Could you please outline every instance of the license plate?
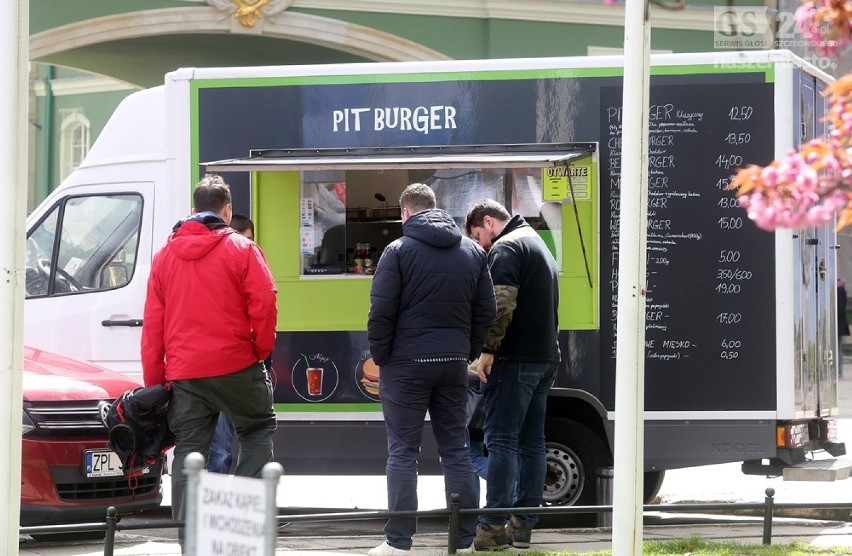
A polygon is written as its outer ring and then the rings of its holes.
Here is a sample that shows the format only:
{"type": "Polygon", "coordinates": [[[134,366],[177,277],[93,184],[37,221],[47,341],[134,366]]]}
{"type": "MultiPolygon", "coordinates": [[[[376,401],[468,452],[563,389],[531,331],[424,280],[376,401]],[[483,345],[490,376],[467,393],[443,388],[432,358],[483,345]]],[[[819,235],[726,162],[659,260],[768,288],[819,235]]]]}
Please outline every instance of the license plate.
{"type": "Polygon", "coordinates": [[[84,455],[85,457],[85,471],[86,477],[92,478],[97,477],[123,476],[124,474],[120,458],[115,452],[108,450],[87,450],[84,455]]]}

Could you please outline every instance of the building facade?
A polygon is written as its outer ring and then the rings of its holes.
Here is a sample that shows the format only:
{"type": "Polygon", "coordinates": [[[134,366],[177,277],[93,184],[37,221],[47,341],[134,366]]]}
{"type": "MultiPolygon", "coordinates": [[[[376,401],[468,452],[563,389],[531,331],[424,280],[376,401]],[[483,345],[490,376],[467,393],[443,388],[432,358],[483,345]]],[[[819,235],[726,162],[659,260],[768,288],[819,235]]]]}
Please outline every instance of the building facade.
{"type": "MultiPolygon", "coordinates": [[[[624,5],[606,6],[602,0],[368,0],[206,0],[30,0],[30,49],[31,69],[29,210],[38,204],[80,162],[119,102],[132,91],[163,84],[164,73],[183,67],[310,64],[319,63],[601,55],[622,53],[624,5]]],[[[677,0],[657,0],[649,11],[652,26],[651,49],[655,52],[704,52],[720,48],[714,41],[726,20],[722,12],[733,8],[777,18],[773,26],[743,29],[772,45],[777,29],[788,27],[798,0],[749,0],[730,2],[690,0],[681,9],[663,9],[659,4],[677,5],[677,0]]]]}
{"type": "MultiPolygon", "coordinates": [[[[622,52],[624,5],[609,7],[598,1],[554,0],[436,0],[432,1],[398,0],[104,0],[69,2],[65,0],[30,0],[32,78],[30,120],[30,177],[28,207],[33,208],[78,164],[121,99],[136,90],[162,84],[164,74],[179,67],[189,67],[554,56],[581,56],[622,52]]],[[[693,1],[683,10],[652,9],[652,50],[669,52],[704,51],[713,48],[713,2],[693,1]]]]}

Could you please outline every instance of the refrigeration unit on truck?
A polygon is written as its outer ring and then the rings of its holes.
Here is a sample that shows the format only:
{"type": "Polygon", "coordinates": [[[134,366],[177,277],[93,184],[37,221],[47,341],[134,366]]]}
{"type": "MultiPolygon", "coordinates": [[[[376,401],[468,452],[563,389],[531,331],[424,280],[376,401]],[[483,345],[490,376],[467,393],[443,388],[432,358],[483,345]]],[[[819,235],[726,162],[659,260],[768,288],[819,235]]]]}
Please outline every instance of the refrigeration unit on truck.
{"type": "MultiPolygon", "coordinates": [[[[275,67],[183,69],[167,74],[164,86],[130,95],[117,109],[83,163],[27,219],[26,342],[140,377],[139,348],[145,289],[153,253],[162,246],[174,223],[190,212],[192,187],[204,172],[220,173],[233,185],[235,212],[250,213],[279,289],[278,335],[273,360],[278,428],[275,453],[289,474],[381,474],[387,457],[376,366],[371,359],[365,334],[372,271],[383,248],[402,233],[398,197],[405,185],[420,181],[434,188],[439,202],[460,224],[473,201],[493,197],[532,223],[559,262],[561,367],[547,404],[547,504],[588,504],[596,501],[595,469],[612,465],[615,394],[615,337],[621,173],[622,60],[618,56],[275,67]]],[[[844,479],[849,469],[821,455],[846,453],[835,439],[833,419],[837,414],[836,237],[832,226],[769,233],[756,229],[727,185],[738,166],[766,163],[804,141],[825,133],[823,89],[829,78],[787,51],[665,55],[651,57],[645,388],[645,496],[654,496],[667,469],[740,461],[746,473],[783,474],[789,478],[844,479]]],[[[430,434],[420,469],[427,473],[439,470],[430,434]]]]}

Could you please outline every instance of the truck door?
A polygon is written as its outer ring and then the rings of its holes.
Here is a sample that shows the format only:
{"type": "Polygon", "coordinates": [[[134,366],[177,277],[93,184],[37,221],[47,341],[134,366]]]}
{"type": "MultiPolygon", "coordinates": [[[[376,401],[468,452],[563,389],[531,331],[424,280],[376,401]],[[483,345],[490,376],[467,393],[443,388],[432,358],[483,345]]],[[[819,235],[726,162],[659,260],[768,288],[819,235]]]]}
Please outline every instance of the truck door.
{"type": "Polygon", "coordinates": [[[139,355],[144,300],[152,253],[152,217],[154,202],[154,183],[145,182],[126,184],[99,184],[66,188],[63,195],[28,219],[25,273],[26,290],[24,340],[27,345],[90,361],[120,371],[141,381],[139,355]]]}
{"type": "Polygon", "coordinates": [[[833,414],[832,389],[836,387],[836,355],[837,351],[836,304],[836,287],[835,252],[828,233],[824,228],[809,228],[799,232],[796,241],[796,250],[800,256],[799,292],[796,315],[798,345],[796,346],[798,363],[795,377],[798,417],[808,417],[833,414]]]}
{"type": "MultiPolygon", "coordinates": [[[[839,355],[836,316],[836,241],[832,232],[833,224],[825,226],[801,230],[796,237],[796,253],[801,265],[798,288],[800,302],[797,306],[797,336],[800,342],[797,349],[799,363],[796,379],[797,407],[803,417],[836,415],[835,391],[837,378],[836,359],[839,355]]],[[[825,125],[817,115],[824,113],[823,100],[814,77],[801,72],[796,85],[797,111],[793,132],[796,143],[801,145],[825,133],[825,125]]]]}
{"type": "MultiPolygon", "coordinates": [[[[821,301],[823,315],[824,347],[825,361],[820,378],[819,394],[820,398],[819,411],[820,416],[838,415],[837,398],[838,362],[843,356],[838,330],[837,313],[837,281],[840,276],[837,260],[838,239],[837,234],[832,232],[835,223],[821,228],[821,254],[827,262],[823,284],[824,289],[821,301]]],[[[826,137],[829,130],[824,118],[817,115],[826,114],[825,83],[811,76],[807,76],[808,83],[812,83],[814,105],[813,116],[813,138],[826,137]]]]}

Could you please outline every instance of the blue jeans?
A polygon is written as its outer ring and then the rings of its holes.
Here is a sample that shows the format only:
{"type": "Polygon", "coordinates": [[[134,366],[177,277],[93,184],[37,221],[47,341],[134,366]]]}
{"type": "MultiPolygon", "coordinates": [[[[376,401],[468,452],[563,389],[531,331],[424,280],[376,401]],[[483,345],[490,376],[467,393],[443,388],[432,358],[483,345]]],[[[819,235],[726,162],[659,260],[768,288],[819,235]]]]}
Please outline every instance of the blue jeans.
{"type": "MultiPolygon", "coordinates": [[[[480,485],[479,478],[483,479],[487,481],[488,465],[488,457],[485,452],[485,445],[484,440],[475,440],[471,438],[470,442],[471,460],[476,478],[476,492],[477,500],[480,500],[480,485]]],[[[517,493],[517,482],[516,482],[513,496],[513,500],[517,493]]]]}
{"type": "MultiPolygon", "coordinates": [[[[380,378],[380,392],[388,445],[387,475],[388,507],[389,511],[414,511],[418,509],[417,490],[417,462],[420,452],[425,416],[428,409],[443,471],[447,502],[451,493],[460,494],[460,508],[478,508],[475,492],[475,477],[471,463],[467,426],[467,364],[463,361],[443,363],[392,362],[382,366],[380,378]]],[[[416,517],[393,517],[388,520],[385,529],[388,544],[399,549],[410,550],[416,527],[416,517]]],[[[476,516],[463,516],[460,520],[460,529],[457,547],[466,548],[473,542],[476,526],[476,516]]]]}
{"type": "Polygon", "coordinates": [[[470,442],[471,460],[474,471],[478,478],[487,479],[488,459],[484,451],[485,445],[483,440],[475,440],[471,439],[470,442]]]}
{"type": "Polygon", "coordinates": [[[209,459],[207,465],[207,471],[225,474],[230,472],[233,459],[233,455],[231,449],[231,444],[235,434],[235,430],[232,422],[226,413],[220,413],[219,416],[211,445],[209,459]]]}
{"type": "MultiPolygon", "coordinates": [[[[547,394],[554,382],[558,364],[552,363],[510,362],[497,360],[493,365],[487,382],[483,386],[485,405],[485,442],[489,452],[486,500],[486,508],[536,507],[541,506],[546,469],[545,438],[544,434],[547,394]]],[[[493,525],[502,525],[508,521],[509,515],[480,515],[480,521],[493,525]]],[[[540,520],[536,515],[519,515],[515,518],[525,526],[531,528],[540,520]]]]}

